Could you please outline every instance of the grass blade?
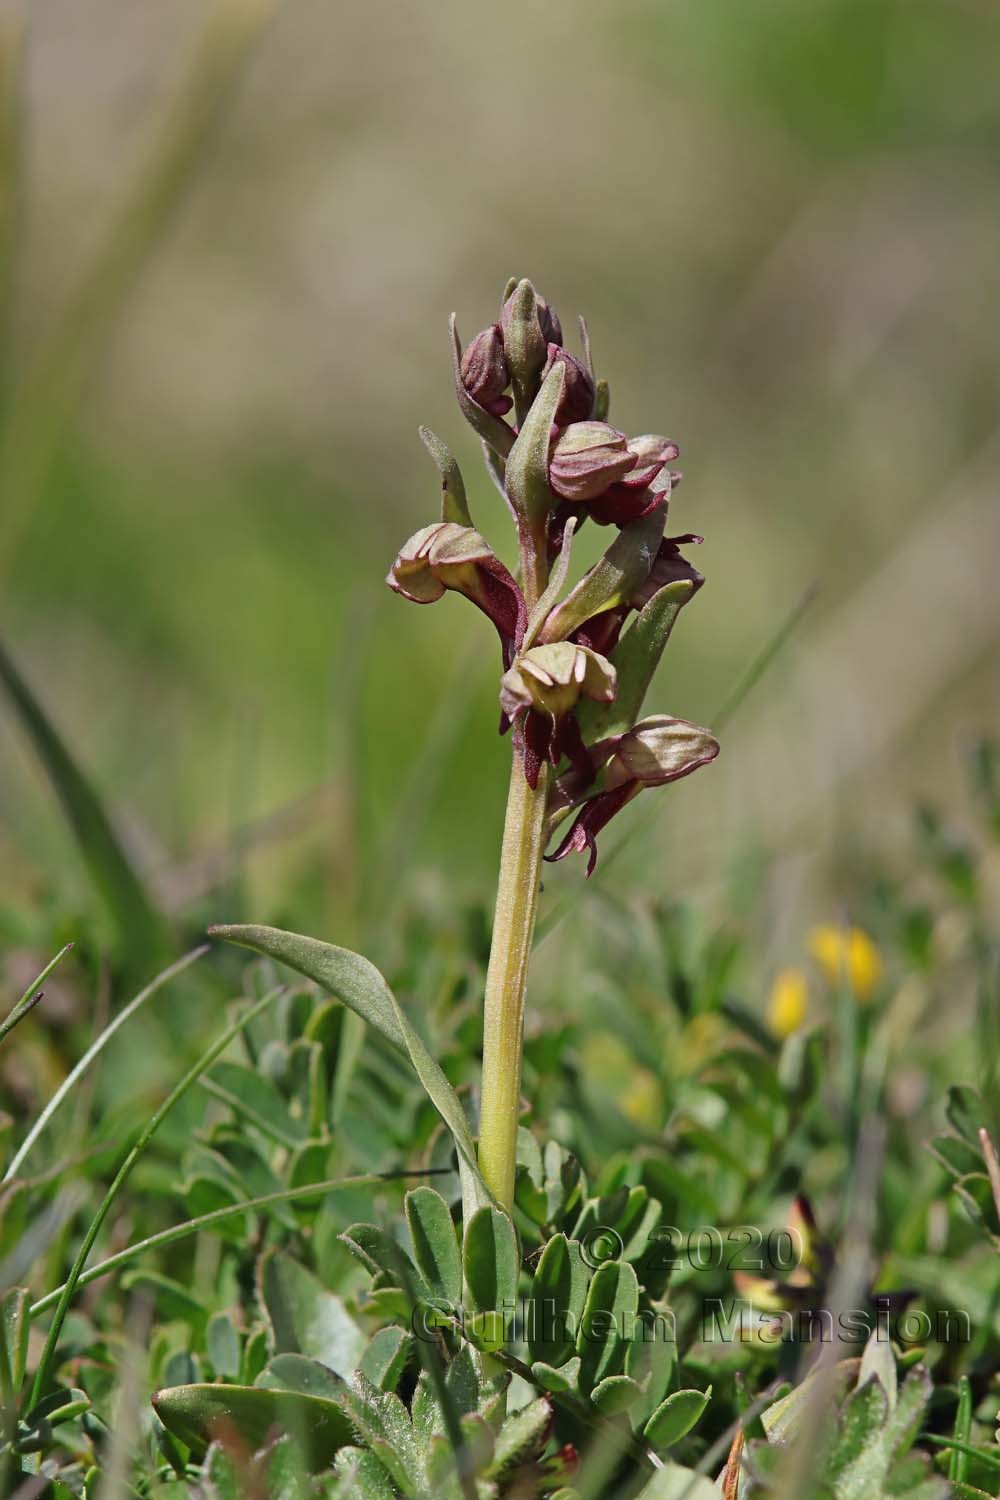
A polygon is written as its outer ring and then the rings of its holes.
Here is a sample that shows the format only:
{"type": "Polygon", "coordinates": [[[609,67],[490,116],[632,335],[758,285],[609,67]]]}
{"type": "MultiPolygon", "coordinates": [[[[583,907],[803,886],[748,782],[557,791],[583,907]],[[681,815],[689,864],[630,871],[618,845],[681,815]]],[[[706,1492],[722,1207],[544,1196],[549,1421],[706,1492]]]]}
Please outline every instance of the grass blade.
{"type": "Polygon", "coordinates": [[[283,992],[279,987],[248,1008],[215,1040],[183,1077],[152,1117],[127,1155],[86,1231],[59,1299],[33,1383],[31,1403],[37,1402],[47,1386],[63,1322],[90,1252],[111,1207],[135,1166],[167,1115],[238,1034],[283,992]]]}
{"type": "MultiPolygon", "coordinates": [[[[49,1122],[77,1082],[103,1050],[120,1027],[165,984],[183,971],[208,951],[208,945],[202,945],[184,956],[159,974],[123,1008],[104,1029],[64,1080],[43,1110],[19,1148],[0,1181],[5,1183],[15,1176],[49,1122]]],[[[61,952],[41,977],[45,976],[62,956],[61,952]]]]}
{"type": "Polygon", "coordinates": [[[53,971],[74,945],[71,941],[62,948],[36,978],[13,1007],[0,1026],[0,1043],[18,1023],[43,997],[44,992],[41,987],[53,971]]]}
{"type": "Polygon", "coordinates": [[[166,938],[165,927],[116,836],[102,802],[55,727],[4,648],[0,644],[0,680],[8,694],[61,803],[93,881],[115,923],[122,949],[136,961],[141,954],[162,953],[166,938]]]}

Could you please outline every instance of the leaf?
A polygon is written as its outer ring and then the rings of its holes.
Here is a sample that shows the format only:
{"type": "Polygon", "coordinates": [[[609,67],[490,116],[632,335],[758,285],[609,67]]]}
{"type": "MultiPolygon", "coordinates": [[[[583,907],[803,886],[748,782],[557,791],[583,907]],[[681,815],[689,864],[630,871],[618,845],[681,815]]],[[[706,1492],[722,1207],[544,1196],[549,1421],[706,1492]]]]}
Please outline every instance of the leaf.
{"type": "Polygon", "coordinates": [[[464,1262],[466,1284],[476,1311],[514,1312],[517,1294],[519,1259],[516,1235],[510,1218],[499,1209],[487,1205],[477,1211],[470,1221],[465,1235],[464,1262]]]}
{"type": "Polygon", "coordinates": [[[536,1383],[545,1390],[556,1394],[574,1390],[577,1386],[581,1360],[575,1356],[560,1367],[556,1368],[537,1360],[531,1364],[531,1374],[536,1383]]]}
{"type": "Polygon", "coordinates": [[[94,884],[114,922],[122,949],[133,963],[149,964],[150,956],[161,952],[166,944],[166,927],[123,849],[97,793],[76,762],[59,733],[6,652],[0,644],[0,678],[28,734],[56,792],[94,884]]]}
{"type": "Polygon", "coordinates": [[[969,1085],[954,1085],[948,1088],[948,1100],[946,1108],[947,1118],[959,1136],[976,1150],[981,1162],[978,1131],[986,1122],[986,1109],[979,1091],[969,1085]]]}
{"type": "Polygon", "coordinates": [[[704,1413],[712,1394],[712,1386],[703,1392],[695,1389],[682,1389],[668,1396],[656,1410],[645,1425],[643,1435],[653,1448],[659,1451],[667,1449],[677,1443],[692,1430],[704,1413]]]}
{"type": "Polygon", "coordinates": [[[395,1394],[378,1390],[362,1375],[357,1375],[352,1389],[345,1391],[343,1402],[358,1432],[384,1465],[397,1485],[406,1496],[422,1497],[422,1468],[411,1421],[403,1403],[395,1394]]]}
{"type": "Polygon", "coordinates": [[[421,441],[438,469],[442,485],[441,520],[472,528],[473,523],[468,505],[465,487],[459,465],[446,444],[427,427],[421,426],[418,430],[421,441]]]}
{"type": "Polygon", "coordinates": [[[317,1360],[346,1378],[355,1371],[365,1345],[364,1335],[347,1311],[341,1299],[326,1289],[312,1273],[282,1251],[265,1251],[260,1267],[261,1294],[273,1332],[275,1353],[298,1352],[317,1360]]]}
{"type": "Polygon", "coordinates": [[[638,720],[645,697],[679,614],[692,595],[693,585],[686,580],[679,580],[660,589],[644,606],[622,637],[613,655],[618,681],[616,699],[611,704],[601,704],[588,700],[576,711],[582,732],[588,743],[625,732],[638,720]]]}
{"type": "Polygon", "coordinates": [[[916,1438],[924,1413],[933,1393],[933,1383],[929,1370],[921,1363],[908,1372],[899,1390],[895,1409],[890,1417],[887,1434],[890,1456],[900,1456],[908,1451],[916,1438]]]}
{"type": "Polygon", "coordinates": [[[627,1343],[634,1335],[639,1292],[637,1278],[633,1267],[627,1262],[616,1260],[603,1263],[592,1278],[581,1321],[576,1346],[581,1359],[581,1386],[586,1389],[593,1388],[609,1374],[617,1373],[627,1343]]]}
{"type": "Polygon", "coordinates": [[[226,1313],[218,1312],[209,1319],[206,1331],[206,1347],[209,1359],[216,1376],[235,1378],[240,1374],[241,1357],[240,1339],[231,1317],[226,1313]]]}
{"type": "Polygon", "coordinates": [[[838,1500],[866,1500],[881,1494],[889,1463],[885,1429],[889,1408],[887,1393],[877,1377],[873,1377],[849,1395],[841,1412],[837,1445],[830,1461],[830,1475],[834,1480],[838,1500]]]}
{"type": "Polygon", "coordinates": [[[649,576],[662,537],[667,508],[662,505],[622,529],[599,561],[588,571],[563,602],[549,614],[537,636],[542,644],[568,639],[572,632],[596,615],[626,602],[649,576]]]}
{"type": "Polygon", "coordinates": [[[414,1353],[414,1342],[412,1336],[404,1329],[397,1326],[391,1326],[379,1330],[372,1337],[360,1360],[359,1369],[372,1384],[380,1389],[395,1391],[414,1353]]]}
{"type": "Polygon", "coordinates": [[[606,1378],[591,1392],[591,1402],[603,1415],[610,1416],[629,1410],[642,1399],[642,1391],[638,1384],[627,1375],[614,1375],[606,1378]]]}
{"type": "Polygon", "coordinates": [[[478,1168],[475,1147],[467,1117],[453,1088],[402,1010],[380,972],[364,958],[348,950],[300,935],[260,925],[217,925],[208,929],[211,935],[274,958],[316,982],[375,1027],[389,1041],[408,1056],[423,1087],[452,1134],[463,1162],[463,1180],[477,1204],[489,1202],[490,1196],[478,1168]]]}
{"type": "Polygon", "coordinates": [[[341,1448],[336,1460],[337,1479],[332,1489],[324,1489],[322,1493],[326,1500],[395,1500],[396,1492],[388,1472],[373,1453],[357,1448],[341,1448]]]}
{"type": "Polygon", "coordinates": [[[860,1367],[860,1359],[847,1359],[839,1362],[829,1370],[812,1371],[800,1384],[763,1411],[760,1420],[770,1443],[784,1443],[794,1440],[802,1430],[805,1419],[809,1415],[819,1381],[827,1382],[830,1401],[839,1401],[851,1383],[855,1381],[860,1367]]]}
{"type": "Polygon", "coordinates": [[[586,1295],[589,1272],[583,1260],[579,1243],[567,1239],[564,1234],[556,1234],[548,1241],[537,1264],[532,1282],[530,1297],[525,1308],[526,1336],[531,1358],[557,1368],[568,1360],[573,1353],[586,1295]]]}
{"type": "Polygon", "coordinates": [[[149,1302],[154,1302],[161,1318],[168,1321],[180,1321],[189,1325],[198,1338],[206,1326],[208,1309],[182,1284],[156,1271],[140,1268],[125,1273],[122,1278],[122,1289],[127,1292],[137,1290],[149,1294],[149,1302]]]}
{"type": "Polygon", "coordinates": [[[562,543],[547,585],[529,617],[521,647],[522,652],[528,650],[535,641],[539,631],[549,612],[555,604],[564,585],[570,566],[573,535],[577,527],[577,516],[570,516],[566,522],[563,532],[562,543]]]}
{"type": "Polygon", "coordinates": [[[0,1335],[3,1339],[5,1350],[4,1372],[9,1369],[14,1393],[19,1391],[24,1379],[27,1358],[30,1323],[29,1311],[31,1303],[30,1294],[25,1288],[15,1287],[5,1292],[0,1306],[0,1335]]]}
{"type": "Polygon", "coordinates": [[[448,1206],[440,1194],[430,1187],[421,1186],[406,1194],[405,1209],[416,1263],[433,1297],[453,1307],[460,1301],[462,1287],[462,1267],[457,1235],[448,1206]]]}
{"type": "Polygon", "coordinates": [[[544,1396],[522,1408],[506,1420],[497,1436],[493,1460],[487,1471],[487,1478],[501,1479],[539,1454],[547,1438],[552,1418],[551,1406],[544,1396]]]}
{"type": "Polygon", "coordinates": [[[231,1427],[254,1449],[264,1444],[275,1428],[289,1433],[304,1444],[312,1462],[322,1467],[328,1464],[339,1447],[352,1440],[351,1422],[337,1403],[322,1398],[262,1388],[227,1385],[191,1384],[158,1390],[152,1397],[153,1407],[166,1429],[198,1453],[203,1452],[216,1431],[231,1427]]]}
{"type": "Polygon", "coordinates": [[[882,1338],[877,1330],[870,1336],[863,1353],[857,1382],[858,1388],[863,1387],[872,1377],[878,1379],[886,1396],[890,1415],[894,1412],[896,1404],[898,1380],[895,1360],[889,1340],[882,1338]]]}
{"type": "Polygon", "coordinates": [[[284,1353],[271,1359],[257,1377],[254,1384],[265,1389],[280,1390],[332,1400],[338,1397],[344,1388],[344,1381],[325,1364],[299,1353],[284,1353]]]}

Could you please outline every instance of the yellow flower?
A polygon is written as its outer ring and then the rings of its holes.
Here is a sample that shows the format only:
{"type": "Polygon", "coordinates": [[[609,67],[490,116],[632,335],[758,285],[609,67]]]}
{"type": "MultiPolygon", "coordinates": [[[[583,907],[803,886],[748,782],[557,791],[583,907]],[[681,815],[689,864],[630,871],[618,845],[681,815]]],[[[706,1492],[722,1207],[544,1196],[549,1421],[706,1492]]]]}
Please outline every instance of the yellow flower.
{"type": "Polygon", "coordinates": [[[846,982],[859,1000],[865,1000],[871,995],[882,973],[882,962],[878,951],[869,935],[857,927],[848,928],[832,925],[822,925],[813,929],[809,937],[809,951],[819,964],[830,986],[838,986],[846,982]]]}
{"type": "Polygon", "coordinates": [[[787,1038],[804,1023],[808,1009],[808,981],[804,972],[797,968],[786,968],[779,971],[772,984],[768,1010],[768,1023],[773,1033],[780,1038],[787,1038]]]}

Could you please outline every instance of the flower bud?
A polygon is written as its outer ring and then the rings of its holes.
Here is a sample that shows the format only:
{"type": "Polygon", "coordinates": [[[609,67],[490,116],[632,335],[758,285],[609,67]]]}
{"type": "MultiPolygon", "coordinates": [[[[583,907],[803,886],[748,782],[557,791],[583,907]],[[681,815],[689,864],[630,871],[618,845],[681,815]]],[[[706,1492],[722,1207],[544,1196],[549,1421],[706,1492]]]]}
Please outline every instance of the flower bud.
{"type": "Polygon", "coordinates": [[[592,415],[595,396],[594,381],[585,366],[571,354],[554,342],[549,342],[547,360],[543,372],[543,379],[556,362],[561,362],[565,368],[563,394],[556,412],[555,424],[560,427],[588,420],[592,415]]]}
{"type": "Polygon", "coordinates": [[[644,720],[618,739],[606,769],[605,784],[609,790],[635,781],[644,786],[657,786],[679,779],[715,759],[720,749],[718,742],[706,729],[686,721],[663,715],[655,715],[644,720]]]}
{"type": "Polygon", "coordinates": [[[470,527],[448,522],[438,522],[415,533],[399,552],[386,579],[387,586],[411,601],[424,604],[438,601],[448,589],[464,594],[491,619],[500,637],[505,668],[509,665],[524,633],[526,612],[523,596],[514,578],[479,533],[470,527]]]}
{"type": "Polygon", "coordinates": [[[539,298],[531,282],[523,279],[506,300],[501,311],[501,324],[504,348],[512,379],[519,386],[533,390],[546,360],[546,352],[552,335],[543,330],[542,321],[544,315],[547,329],[552,329],[552,315],[543,299],[539,298]]]}
{"type": "Polygon", "coordinates": [[[501,706],[510,719],[528,710],[534,710],[557,723],[571,711],[582,695],[605,703],[613,700],[617,686],[615,669],[605,658],[586,647],[569,642],[559,642],[532,647],[517,658],[501,680],[501,706]]]}
{"type": "Polygon", "coordinates": [[[543,336],[548,344],[552,343],[561,346],[563,342],[563,333],[560,321],[555,311],[544,298],[536,294],[539,322],[543,336]]]}
{"type": "Polygon", "coordinates": [[[625,477],[636,466],[636,456],[629,452],[625,435],[604,423],[592,421],[571,423],[558,437],[551,450],[549,466],[549,484],[556,494],[572,502],[591,501],[604,493],[611,485],[625,477]]]}
{"type": "Polygon", "coordinates": [[[461,382],[473,401],[493,415],[503,417],[513,406],[512,399],[504,394],[510,382],[510,374],[499,324],[495,323],[477,335],[463,352],[460,367],[461,382]]]}
{"type": "Polygon", "coordinates": [[[678,456],[679,450],[672,441],[655,434],[645,434],[627,441],[627,450],[636,460],[628,474],[607,488],[591,507],[590,515],[597,524],[614,524],[623,526],[645,514],[658,503],[662,493],[671,489],[672,477],[666,466],[678,456]]]}

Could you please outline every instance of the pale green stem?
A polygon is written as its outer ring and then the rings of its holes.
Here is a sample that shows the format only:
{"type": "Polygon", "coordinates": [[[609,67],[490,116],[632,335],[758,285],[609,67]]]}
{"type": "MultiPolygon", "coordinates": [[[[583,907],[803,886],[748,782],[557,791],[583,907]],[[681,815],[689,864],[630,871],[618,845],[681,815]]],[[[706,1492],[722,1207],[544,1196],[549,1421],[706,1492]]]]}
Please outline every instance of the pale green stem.
{"type": "Polygon", "coordinates": [[[513,1202],[521,1078],[522,1037],[526,982],[537,909],[545,830],[548,766],[542,765],[536,790],[530,787],[525,777],[522,756],[515,750],[512,763],[491,949],[485,989],[483,1065],[479,1151],[479,1164],[485,1181],[499,1203],[509,1211],[513,1202]]]}

